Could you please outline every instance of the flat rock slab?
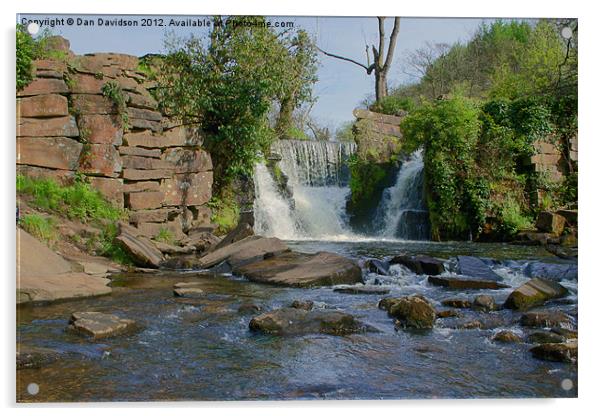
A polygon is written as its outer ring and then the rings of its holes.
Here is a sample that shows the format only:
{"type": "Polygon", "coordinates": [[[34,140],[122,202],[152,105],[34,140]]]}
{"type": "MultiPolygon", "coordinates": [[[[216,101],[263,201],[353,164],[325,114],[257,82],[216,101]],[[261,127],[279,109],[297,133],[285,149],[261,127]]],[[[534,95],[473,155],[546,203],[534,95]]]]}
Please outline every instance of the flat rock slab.
{"type": "Polygon", "coordinates": [[[137,266],[158,268],[164,259],[163,255],[159,249],[152,243],[152,241],[144,237],[138,237],[129,232],[125,227],[121,227],[120,235],[116,239],[120,244],[133,258],[137,266]]]}
{"type": "Polygon", "coordinates": [[[321,252],[314,254],[308,254],[293,252],[286,252],[272,257],[233,269],[234,274],[245,277],[252,281],[277,285],[297,287],[309,287],[330,286],[342,284],[351,284],[362,283],[362,273],[360,268],[354,261],[333,253],[321,252]]]}
{"type": "Polygon", "coordinates": [[[221,248],[212,251],[199,259],[198,264],[201,268],[210,268],[229,259],[233,255],[239,252],[240,250],[255,246],[259,251],[258,247],[262,247],[266,253],[272,248],[281,249],[284,244],[281,246],[277,243],[281,240],[275,239],[271,239],[253,235],[221,248]]]}
{"type": "Polygon", "coordinates": [[[482,280],[464,277],[451,277],[429,276],[428,281],[433,285],[445,287],[451,289],[457,289],[461,290],[468,289],[473,289],[477,290],[482,289],[499,289],[508,288],[509,286],[490,280],[482,280]]]}
{"type": "Polygon", "coordinates": [[[381,295],[388,294],[391,290],[380,286],[371,286],[351,285],[348,286],[341,286],[333,288],[334,292],[350,294],[376,294],[381,295]]]}
{"type": "Polygon", "coordinates": [[[530,280],[513,291],[506,300],[504,304],[504,307],[517,310],[526,310],[544,303],[549,300],[559,298],[567,295],[568,291],[565,287],[555,282],[538,278],[535,278],[530,280]]]}
{"type": "Polygon", "coordinates": [[[264,313],[254,318],[250,321],[249,328],[253,331],[269,334],[278,335],[300,335],[314,333],[319,333],[335,335],[342,335],[360,332],[364,332],[373,329],[359,321],[351,315],[337,311],[319,310],[312,310],[308,311],[303,309],[289,308],[285,308],[264,313]]]}
{"type": "Polygon", "coordinates": [[[56,361],[60,359],[62,355],[61,353],[55,350],[46,348],[27,346],[18,344],[16,348],[16,369],[28,369],[39,368],[56,361]]]}
{"type": "Polygon", "coordinates": [[[175,296],[179,297],[190,298],[200,298],[204,296],[205,292],[201,289],[197,287],[180,287],[182,288],[177,288],[173,291],[175,296]]]}
{"type": "Polygon", "coordinates": [[[114,315],[97,312],[76,312],[72,314],[69,323],[68,330],[75,333],[95,339],[105,338],[123,334],[133,330],[136,326],[135,321],[128,319],[120,318],[114,315]]]}
{"type": "Polygon", "coordinates": [[[502,277],[495,273],[485,261],[477,257],[469,256],[457,256],[459,274],[482,280],[501,281],[502,277]]]}

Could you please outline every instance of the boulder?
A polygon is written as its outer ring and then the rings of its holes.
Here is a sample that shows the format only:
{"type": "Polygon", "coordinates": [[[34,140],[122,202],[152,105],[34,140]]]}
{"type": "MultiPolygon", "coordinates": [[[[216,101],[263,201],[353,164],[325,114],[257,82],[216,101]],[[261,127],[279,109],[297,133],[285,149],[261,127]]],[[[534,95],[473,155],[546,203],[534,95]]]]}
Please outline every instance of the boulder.
{"type": "Polygon", "coordinates": [[[521,325],[528,327],[550,328],[561,327],[570,327],[572,323],[571,317],[565,313],[560,311],[541,311],[539,312],[530,312],[522,315],[520,321],[521,325]]]}
{"type": "Polygon", "coordinates": [[[76,113],[81,115],[98,114],[108,115],[109,114],[117,114],[117,108],[113,102],[108,98],[102,95],[84,94],[72,94],[71,97],[72,106],[76,113]]]}
{"type": "MultiPolygon", "coordinates": [[[[213,172],[204,172],[185,174],[177,174],[171,175],[166,179],[162,181],[161,187],[161,191],[165,194],[165,198],[163,204],[167,206],[181,206],[185,205],[192,206],[199,206],[207,203],[210,199],[212,194],[213,172]]],[[[168,170],[168,172],[173,172],[173,170],[168,170]]]]}
{"type": "Polygon", "coordinates": [[[121,318],[114,315],[97,312],[74,312],[71,316],[68,327],[68,330],[77,334],[87,336],[94,339],[98,339],[110,337],[123,334],[131,331],[136,328],[136,324],[133,320],[121,318]]]}
{"type": "Polygon", "coordinates": [[[538,278],[535,278],[530,280],[513,291],[505,301],[504,306],[506,308],[518,310],[526,310],[544,303],[549,300],[559,298],[568,294],[568,290],[561,285],[555,282],[538,278]]]}
{"type": "Polygon", "coordinates": [[[221,239],[210,232],[205,231],[197,232],[189,232],[188,237],[188,244],[194,246],[198,252],[202,253],[206,252],[219,243],[221,239]]]}
{"type": "Polygon", "coordinates": [[[533,262],[528,264],[524,271],[524,274],[532,278],[539,278],[559,282],[563,280],[578,280],[578,265],[574,263],[553,263],[533,262]]]}
{"type": "Polygon", "coordinates": [[[530,349],[530,351],[534,357],[542,360],[559,362],[574,363],[578,360],[578,345],[576,340],[572,340],[564,343],[542,344],[536,346],[530,349]]]}
{"type": "Polygon", "coordinates": [[[470,301],[462,299],[446,299],[441,302],[443,306],[451,307],[456,308],[471,308],[472,304],[470,301]]]}
{"type": "Polygon", "coordinates": [[[436,316],[437,319],[446,318],[456,317],[460,317],[461,315],[458,311],[450,309],[449,310],[445,310],[437,311],[436,316]]]}
{"type": "Polygon", "coordinates": [[[301,309],[306,310],[308,311],[313,309],[314,302],[310,300],[295,300],[291,303],[291,307],[297,309],[301,309]]]}
{"type": "Polygon", "coordinates": [[[213,250],[209,253],[199,259],[199,265],[203,268],[210,268],[223,262],[231,260],[234,257],[233,262],[241,266],[249,262],[261,260],[267,255],[272,255],[286,251],[288,248],[282,241],[276,238],[266,238],[253,235],[221,248],[213,250]]]}
{"type": "Polygon", "coordinates": [[[297,287],[308,287],[329,286],[341,284],[353,284],[362,282],[362,273],[360,268],[354,261],[333,253],[321,252],[314,254],[308,254],[293,252],[281,252],[281,253],[241,267],[235,267],[232,272],[237,275],[243,276],[252,281],[277,285],[297,287]]]}
{"type": "Polygon", "coordinates": [[[451,277],[429,276],[428,281],[433,285],[445,287],[449,289],[457,289],[461,290],[472,289],[501,289],[508,288],[509,286],[490,280],[482,280],[464,277],[451,277]]]}
{"type": "Polygon", "coordinates": [[[37,369],[53,362],[57,361],[61,358],[62,354],[58,351],[52,349],[22,345],[23,344],[17,344],[16,351],[16,366],[17,370],[24,369],[37,369]]]}
{"type": "Polygon", "coordinates": [[[154,244],[162,253],[167,254],[174,255],[190,254],[196,251],[195,247],[190,245],[182,246],[178,246],[158,241],[155,241],[154,244]]]}
{"type": "Polygon", "coordinates": [[[197,287],[178,287],[173,290],[173,292],[176,297],[193,298],[200,298],[204,296],[205,292],[201,289],[197,287]]]}
{"type": "Polygon", "coordinates": [[[400,255],[394,257],[390,260],[390,264],[401,264],[408,268],[416,274],[438,275],[444,272],[444,263],[440,260],[430,257],[421,255],[417,256],[400,255]]]}
{"type": "Polygon", "coordinates": [[[60,116],[62,117],[43,118],[28,118],[22,117],[18,118],[17,133],[17,137],[79,137],[79,131],[74,117],[70,116],[60,116]]]}
{"type": "Polygon", "coordinates": [[[483,280],[500,281],[502,280],[501,276],[497,275],[483,259],[472,256],[457,256],[457,265],[459,274],[473,278],[483,280]]]}
{"type": "Polygon", "coordinates": [[[565,218],[567,224],[571,226],[577,226],[578,224],[578,210],[561,209],[563,210],[557,210],[556,214],[561,216],[565,218]]]}
{"type": "Polygon", "coordinates": [[[429,301],[423,297],[414,295],[400,298],[396,298],[396,300],[383,303],[382,299],[378,306],[387,307],[389,315],[398,319],[401,325],[406,328],[429,329],[433,327],[436,317],[436,311],[429,301]]]}
{"type": "Polygon", "coordinates": [[[35,96],[45,94],[65,94],[69,92],[69,90],[66,84],[62,79],[46,78],[36,78],[22,90],[17,92],[17,97],[35,96]]]}
{"type": "Polygon", "coordinates": [[[109,144],[90,144],[87,149],[83,151],[80,160],[80,171],[92,175],[97,175],[109,177],[117,177],[122,169],[121,159],[117,151],[113,145],[109,144]]]}
{"type": "Polygon", "coordinates": [[[50,137],[46,138],[32,137],[21,137],[17,139],[17,164],[44,167],[65,170],[73,170],[77,169],[81,152],[83,148],[82,144],[73,139],[62,137],[50,137]]]}
{"type": "Polygon", "coordinates": [[[559,334],[549,331],[537,331],[530,334],[527,339],[529,343],[537,344],[554,343],[563,343],[566,339],[565,337],[559,334]]]}
{"type": "Polygon", "coordinates": [[[495,300],[492,296],[486,295],[479,295],[474,298],[471,306],[473,310],[484,312],[488,312],[496,309],[496,305],[495,300]]]}
{"type": "Polygon", "coordinates": [[[123,134],[123,130],[121,118],[116,115],[90,114],[88,115],[81,115],[78,119],[78,126],[88,143],[98,144],[113,145],[118,146],[122,144],[123,134]]]}
{"type": "Polygon", "coordinates": [[[246,222],[244,223],[240,223],[222,239],[219,243],[214,246],[213,250],[218,250],[231,244],[244,239],[247,237],[254,235],[253,227],[246,222]]]}
{"type": "Polygon", "coordinates": [[[536,222],[536,228],[541,231],[551,233],[558,236],[563,232],[565,225],[566,221],[564,217],[558,214],[544,211],[539,213],[536,222]]]}
{"type": "Polygon", "coordinates": [[[20,117],[53,117],[68,116],[68,102],[66,97],[56,94],[45,94],[41,95],[23,98],[17,101],[17,115],[20,117]]]}
{"type": "Polygon", "coordinates": [[[160,250],[148,239],[144,237],[137,237],[125,229],[122,225],[120,228],[120,235],[116,239],[127,252],[132,255],[135,262],[138,266],[158,268],[164,259],[160,250]]]}
{"type": "Polygon", "coordinates": [[[159,191],[149,191],[145,192],[139,192],[126,194],[125,199],[126,207],[132,210],[146,210],[160,208],[162,204],[164,198],[164,194],[159,191]]]}
{"type": "Polygon", "coordinates": [[[339,286],[334,288],[334,292],[344,293],[349,294],[369,294],[367,295],[373,294],[384,295],[389,293],[390,289],[381,286],[359,285],[347,285],[343,286],[339,286]]]}
{"type": "Polygon", "coordinates": [[[550,330],[554,333],[562,336],[567,339],[577,339],[578,337],[578,332],[577,330],[573,330],[566,328],[559,327],[555,327],[550,330]]]}
{"type": "Polygon", "coordinates": [[[370,259],[366,260],[365,265],[369,272],[374,273],[379,275],[388,276],[389,274],[388,269],[388,265],[384,262],[380,260],[376,259],[370,259]]]}
{"type": "Polygon", "coordinates": [[[260,312],[261,312],[261,307],[258,305],[251,303],[244,303],[240,305],[238,309],[238,313],[244,315],[254,314],[260,312]]]}
{"type": "Polygon", "coordinates": [[[314,333],[320,333],[334,335],[343,335],[371,330],[370,328],[355,318],[351,315],[337,311],[321,310],[315,310],[307,311],[302,309],[288,308],[284,308],[264,313],[254,318],[250,321],[249,328],[253,331],[266,334],[281,335],[300,335],[314,333]]]}
{"type": "Polygon", "coordinates": [[[503,330],[498,332],[492,337],[492,341],[494,341],[504,343],[517,343],[521,342],[521,339],[519,335],[512,331],[508,330],[503,330]]]}

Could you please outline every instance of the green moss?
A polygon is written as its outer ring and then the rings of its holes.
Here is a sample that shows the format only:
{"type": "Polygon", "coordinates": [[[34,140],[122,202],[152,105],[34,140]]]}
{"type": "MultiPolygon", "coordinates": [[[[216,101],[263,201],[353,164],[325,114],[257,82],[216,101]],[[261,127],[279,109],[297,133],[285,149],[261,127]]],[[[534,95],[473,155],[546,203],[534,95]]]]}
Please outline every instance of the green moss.
{"type": "Polygon", "coordinates": [[[123,130],[129,130],[129,116],[127,112],[127,101],[125,95],[122,90],[121,86],[117,82],[113,81],[109,81],[102,86],[102,92],[104,96],[110,99],[113,103],[117,111],[121,118],[123,130]]]}
{"type": "Polygon", "coordinates": [[[46,242],[51,245],[57,240],[57,233],[54,219],[51,217],[47,217],[36,214],[29,214],[19,218],[19,223],[23,229],[32,235],[46,242]]]}
{"type": "Polygon", "coordinates": [[[172,232],[168,229],[163,227],[159,231],[155,239],[157,241],[163,242],[167,244],[173,244],[174,240],[174,236],[172,232]]]}
{"type": "Polygon", "coordinates": [[[213,197],[208,204],[208,205],[212,210],[211,222],[217,225],[216,234],[218,235],[222,235],[227,233],[237,226],[240,215],[240,210],[232,195],[224,197],[213,197]]]}

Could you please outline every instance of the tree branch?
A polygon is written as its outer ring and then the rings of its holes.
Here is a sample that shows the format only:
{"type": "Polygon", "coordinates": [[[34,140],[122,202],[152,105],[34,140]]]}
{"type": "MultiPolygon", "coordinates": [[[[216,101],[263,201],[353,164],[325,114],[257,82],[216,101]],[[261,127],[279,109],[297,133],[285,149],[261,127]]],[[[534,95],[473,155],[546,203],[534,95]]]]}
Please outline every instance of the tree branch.
{"type": "Polygon", "coordinates": [[[396,44],[396,39],[398,35],[399,31],[400,21],[400,17],[395,17],[394,26],[391,35],[390,34],[389,47],[385,63],[383,68],[383,72],[387,72],[392,62],[393,57],[396,44]]]}
{"type": "Polygon", "coordinates": [[[327,56],[338,59],[346,61],[357,65],[361,67],[366,70],[366,71],[369,76],[372,72],[374,68],[374,64],[368,66],[358,62],[352,59],[337,55],[327,52],[316,46],[317,50],[326,55],[327,56]]]}
{"type": "Polygon", "coordinates": [[[383,58],[385,51],[385,17],[378,17],[379,33],[379,37],[378,56],[376,60],[376,53],[375,55],[375,59],[378,63],[379,70],[383,70],[383,58]]]}

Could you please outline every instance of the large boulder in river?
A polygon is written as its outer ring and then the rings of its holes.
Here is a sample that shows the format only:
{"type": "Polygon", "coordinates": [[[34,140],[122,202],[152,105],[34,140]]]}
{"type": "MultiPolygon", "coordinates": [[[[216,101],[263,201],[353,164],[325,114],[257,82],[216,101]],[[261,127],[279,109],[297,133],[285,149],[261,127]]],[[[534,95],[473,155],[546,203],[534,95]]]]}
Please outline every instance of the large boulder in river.
{"type": "Polygon", "coordinates": [[[307,287],[330,286],[342,284],[353,284],[362,282],[362,273],[360,267],[353,261],[337,254],[326,252],[321,252],[314,254],[308,254],[289,251],[265,258],[259,261],[234,267],[232,273],[243,276],[252,281],[277,285],[297,287],[307,287]]]}
{"type": "Polygon", "coordinates": [[[120,244],[123,249],[131,255],[136,265],[143,267],[150,267],[157,268],[160,266],[164,259],[162,252],[156,247],[150,239],[142,236],[136,236],[134,233],[130,232],[129,226],[120,223],[120,234],[116,237],[116,241],[120,244]]]}
{"type": "Polygon", "coordinates": [[[572,326],[572,320],[570,316],[561,311],[540,311],[536,312],[529,312],[522,315],[520,321],[521,325],[528,327],[551,328],[568,328],[572,326]]]}
{"type": "Polygon", "coordinates": [[[524,271],[526,275],[532,278],[540,278],[559,282],[563,280],[578,280],[578,265],[575,263],[553,263],[533,262],[528,264],[524,271]]]}
{"type": "Polygon", "coordinates": [[[129,332],[135,329],[136,325],[135,321],[128,319],[120,318],[114,315],[97,312],[74,312],[71,317],[69,322],[68,331],[96,339],[105,338],[122,334],[129,332]]]}
{"type": "Polygon", "coordinates": [[[573,363],[577,361],[578,357],[578,345],[577,340],[571,340],[563,343],[547,343],[536,346],[530,349],[530,351],[534,357],[543,360],[561,362],[573,363]]]}
{"type": "Polygon", "coordinates": [[[250,321],[249,328],[253,331],[269,334],[278,335],[300,335],[314,333],[321,333],[335,335],[342,335],[370,330],[372,329],[356,319],[351,315],[342,312],[325,310],[308,310],[293,308],[283,308],[277,310],[264,313],[254,318],[250,321]]]}
{"type": "Polygon", "coordinates": [[[508,288],[509,286],[490,280],[486,280],[463,277],[452,277],[430,276],[428,278],[429,283],[437,286],[441,286],[450,289],[460,290],[473,289],[501,289],[508,288]]]}
{"type": "Polygon", "coordinates": [[[481,280],[501,281],[503,279],[494,272],[486,261],[480,258],[472,256],[465,256],[461,255],[457,257],[457,263],[459,274],[481,280]]]}
{"type": "Polygon", "coordinates": [[[379,307],[386,309],[391,316],[397,318],[402,326],[408,328],[425,329],[429,329],[433,327],[437,315],[435,309],[428,300],[421,296],[415,295],[405,297],[395,298],[391,298],[387,301],[383,300],[379,303],[379,307]]]}
{"type": "Polygon", "coordinates": [[[223,262],[232,260],[232,263],[239,266],[252,261],[260,260],[267,256],[271,256],[288,250],[288,247],[280,240],[276,238],[266,238],[259,236],[252,235],[221,248],[216,249],[204,256],[200,258],[197,264],[201,268],[209,268],[217,265],[223,262]]]}
{"type": "Polygon", "coordinates": [[[393,257],[390,261],[390,264],[401,264],[408,268],[416,274],[437,275],[443,273],[445,269],[443,261],[427,256],[420,255],[416,256],[402,255],[393,257]]]}
{"type": "Polygon", "coordinates": [[[513,291],[506,300],[504,304],[504,307],[517,310],[526,310],[542,304],[551,299],[559,298],[568,294],[568,290],[561,285],[555,282],[537,278],[535,278],[530,280],[513,291]]]}

